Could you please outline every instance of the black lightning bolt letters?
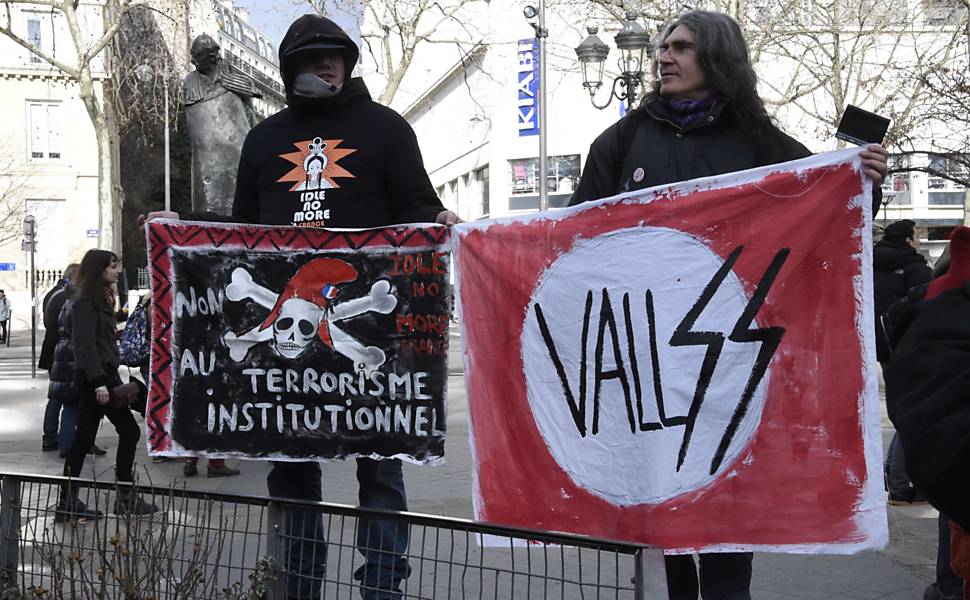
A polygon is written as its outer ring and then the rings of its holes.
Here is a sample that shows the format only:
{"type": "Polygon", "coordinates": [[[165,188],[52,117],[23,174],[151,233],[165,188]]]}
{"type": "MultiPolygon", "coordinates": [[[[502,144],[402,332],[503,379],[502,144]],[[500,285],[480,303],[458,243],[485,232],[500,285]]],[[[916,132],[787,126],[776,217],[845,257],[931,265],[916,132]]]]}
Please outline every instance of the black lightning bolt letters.
{"type": "Polygon", "coordinates": [[[592,291],[588,291],[586,297],[581,340],[581,365],[578,402],[574,397],[566,374],[542,311],[540,306],[537,302],[534,307],[541,334],[547,346],[552,361],[559,377],[565,397],[574,421],[581,436],[586,437],[585,407],[586,403],[586,351],[589,329],[590,314],[593,300],[592,291]]]}
{"type": "Polygon", "coordinates": [[[759,282],[756,290],[736,324],[729,337],[731,341],[740,343],[747,342],[761,342],[756,360],[739,403],[729,423],[714,455],[710,469],[712,475],[717,471],[742,419],[745,415],[754,393],[764,376],[770,362],[785,332],[784,328],[774,327],[750,329],[751,325],[764,302],[768,293],[790,253],[788,248],[780,250],[775,256],[759,282]]]}
{"type": "Polygon", "coordinates": [[[653,292],[647,288],[644,298],[649,337],[654,396],[659,416],[659,422],[645,421],[640,370],[636,352],[629,293],[623,294],[622,315],[627,338],[625,346],[632,378],[632,390],[623,359],[617,324],[608,289],[602,289],[594,357],[594,381],[591,428],[587,431],[587,352],[594,295],[592,290],[587,291],[583,315],[578,380],[578,394],[574,395],[566,371],[540,304],[535,302],[534,308],[540,333],[560,381],[564,397],[580,436],[597,435],[599,428],[600,395],[603,380],[618,379],[622,388],[628,422],[632,433],[653,431],[681,425],[685,428],[675,469],[679,472],[685,461],[697,419],[708,393],[726,338],[735,343],[759,342],[760,347],[743,392],[713,456],[710,468],[711,475],[722,465],[727,451],[781,341],[785,331],[782,327],[751,328],[790,253],[787,247],[778,251],[760,279],[753,294],[729,335],[719,331],[694,331],[694,327],[740,258],[745,247],[737,246],[720,266],[676,328],[669,341],[670,347],[707,346],[687,416],[668,416],[664,403],[660,357],[657,345],[656,318],[653,292]],[[614,368],[604,371],[604,354],[608,350],[612,353],[614,368]]]}
{"type": "Polygon", "coordinates": [[[697,416],[703,403],[724,344],[724,334],[719,332],[691,331],[694,325],[737,261],[743,249],[740,245],[729,256],[705,287],[698,299],[688,312],[675,330],[669,342],[671,347],[707,345],[707,349],[701,368],[692,401],[688,412],[681,446],[679,451],[676,469],[680,470],[686,457],[697,416]]]}

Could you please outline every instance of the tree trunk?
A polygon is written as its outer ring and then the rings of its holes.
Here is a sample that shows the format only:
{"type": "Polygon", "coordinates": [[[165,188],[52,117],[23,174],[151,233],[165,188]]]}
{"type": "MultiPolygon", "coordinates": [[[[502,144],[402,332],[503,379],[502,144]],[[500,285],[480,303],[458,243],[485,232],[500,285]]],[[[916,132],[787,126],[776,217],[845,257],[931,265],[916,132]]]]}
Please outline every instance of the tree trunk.
{"type": "Polygon", "coordinates": [[[115,234],[115,215],[120,213],[120,209],[115,203],[112,184],[113,178],[113,165],[110,130],[103,108],[97,97],[93,79],[89,68],[85,67],[81,71],[79,79],[79,97],[83,102],[95,131],[98,159],[97,205],[98,209],[98,248],[110,250],[120,255],[119,236],[115,234]]]}
{"type": "Polygon", "coordinates": [[[379,103],[386,106],[390,106],[395,96],[412,61],[414,52],[413,49],[407,49],[404,53],[397,65],[388,64],[388,78],[387,83],[379,98],[379,103]]]}

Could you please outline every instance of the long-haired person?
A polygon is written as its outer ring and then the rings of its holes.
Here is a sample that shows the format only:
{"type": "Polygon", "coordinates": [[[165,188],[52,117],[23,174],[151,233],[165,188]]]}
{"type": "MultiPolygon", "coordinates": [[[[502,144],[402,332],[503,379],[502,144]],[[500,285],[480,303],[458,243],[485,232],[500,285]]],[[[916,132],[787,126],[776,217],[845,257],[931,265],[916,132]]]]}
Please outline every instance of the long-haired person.
{"type": "MultiPolygon", "coordinates": [[[[686,12],[667,26],[657,40],[653,68],[655,83],[639,107],[597,137],[590,149],[584,171],[570,204],[605,198],[618,193],[758,167],[808,157],[811,151],[775,126],[757,92],[757,79],[740,26],[729,15],[706,11],[686,12]]],[[[700,554],[699,574],[692,555],[668,556],[666,562],[670,600],[697,600],[699,591],[704,600],[751,600],[752,553],[700,554]]],[[[875,196],[887,171],[885,149],[872,144],[861,154],[863,171],[873,180],[875,196]]],[[[873,212],[878,209],[878,198],[873,198],[873,212]]]]}
{"type": "MultiPolygon", "coordinates": [[[[102,418],[106,416],[114,426],[119,436],[115,467],[117,481],[132,482],[135,451],[140,432],[131,411],[127,406],[117,407],[110,404],[110,391],[122,384],[118,371],[120,360],[116,339],[115,297],[114,288],[120,273],[118,257],[110,251],[91,249],[84,255],[77,273],[77,288],[72,312],[75,365],[74,375],[80,398],[75,436],[64,466],[64,474],[71,477],[80,476],[86,452],[93,443],[102,418]]],[[[86,507],[77,497],[76,488],[72,486],[63,488],[54,519],[61,522],[74,518],[100,516],[100,512],[86,507]]],[[[141,499],[133,488],[120,488],[114,507],[116,513],[147,514],[159,510],[156,506],[141,499]]]]}

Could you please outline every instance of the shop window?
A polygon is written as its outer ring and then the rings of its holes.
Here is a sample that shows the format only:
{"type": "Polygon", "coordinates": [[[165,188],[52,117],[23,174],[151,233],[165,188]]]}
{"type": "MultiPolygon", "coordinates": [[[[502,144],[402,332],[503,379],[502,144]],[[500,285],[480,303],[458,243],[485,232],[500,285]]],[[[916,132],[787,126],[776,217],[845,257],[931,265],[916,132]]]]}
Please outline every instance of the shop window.
{"type": "MultiPolygon", "coordinates": [[[[580,172],[580,158],[578,155],[548,156],[548,170],[546,184],[547,190],[550,194],[554,193],[571,194],[579,180],[580,172]]],[[[539,158],[510,159],[511,189],[513,195],[522,194],[538,194],[539,158]]]]}

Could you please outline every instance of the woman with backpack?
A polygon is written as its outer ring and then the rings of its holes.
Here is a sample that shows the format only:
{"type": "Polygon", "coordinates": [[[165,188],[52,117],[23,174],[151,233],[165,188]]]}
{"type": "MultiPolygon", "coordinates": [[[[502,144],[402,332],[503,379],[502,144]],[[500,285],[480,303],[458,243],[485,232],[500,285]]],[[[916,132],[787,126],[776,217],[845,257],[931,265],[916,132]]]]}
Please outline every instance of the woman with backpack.
{"type": "MultiPolygon", "coordinates": [[[[80,475],[87,450],[94,441],[101,418],[108,416],[119,435],[115,469],[118,482],[133,482],[134,457],[140,431],[126,402],[112,402],[112,391],[118,392],[122,383],[118,374],[120,359],[116,338],[115,297],[113,286],[118,280],[120,267],[117,256],[107,250],[91,249],[83,256],[78,273],[77,289],[71,315],[75,358],[74,379],[79,392],[79,412],[75,435],[64,466],[64,474],[72,478],[80,475]]],[[[80,517],[98,518],[102,513],[85,507],[77,497],[76,485],[64,485],[55,514],[55,521],[61,522],[80,517]]],[[[116,513],[145,514],[156,512],[158,508],[140,498],[133,488],[121,487],[118,492],[114,507],[116,513]]]]}

